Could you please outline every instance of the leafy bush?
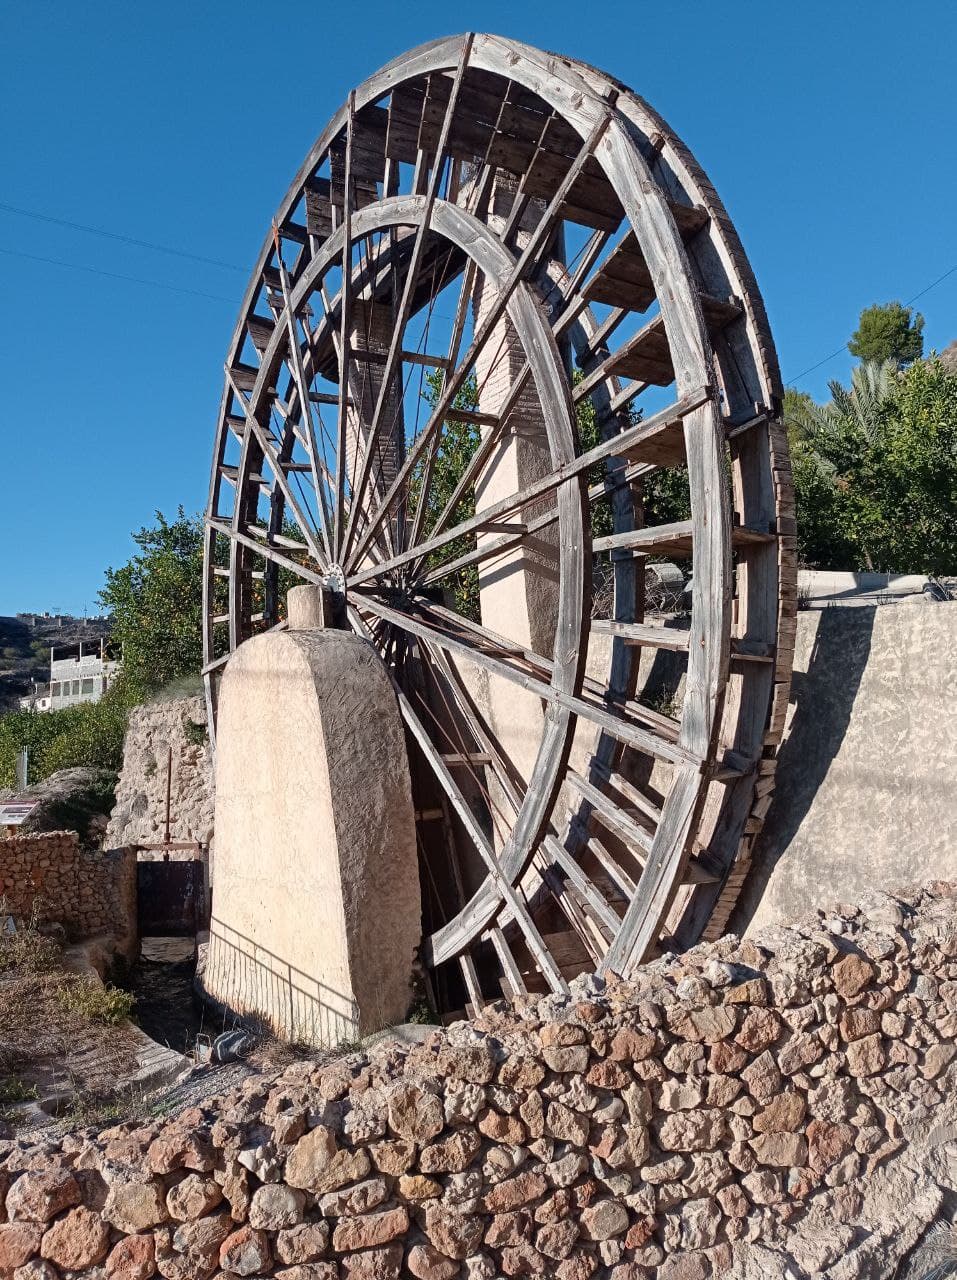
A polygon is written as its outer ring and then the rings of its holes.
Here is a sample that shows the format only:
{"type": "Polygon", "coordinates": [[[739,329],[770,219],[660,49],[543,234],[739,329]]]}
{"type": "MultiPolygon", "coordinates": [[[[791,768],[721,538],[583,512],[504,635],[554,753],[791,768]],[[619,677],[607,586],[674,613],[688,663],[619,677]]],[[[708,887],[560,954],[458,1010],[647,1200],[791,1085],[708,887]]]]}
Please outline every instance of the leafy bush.
{"type": "Polygon", "coordinates": [[[130,1019],[135,1001],[131,994],[109,985],[103,985],[93,975],[72,979],[57,992],[59,1002],[63,1008],[81,1015],[89,1020],[109,1025],[115,1025],[130,1019]]]}
{"type": "Polygon", "coordinates": [[[948,575],[957,572],[957,379],[936,358],[916,361],[901,373],[892,362],[857,366],[850,391],[833,381],[831,404],[818,407],[806,396],[789,392],[785,405],[790,438],[797,505],[799,549],[803,561],[813,567],[948,575]]]}
{"type": "Polygon", "coordinates": [[[12,712],[0,718],[0,786],[11,787],[16,784],[16,759],[23,746],[29,749],[29,784],[39,781],[60,769],[81,766],[99,767],[116,773],[121,765],[123,742],[130,709],[137,701],[136,691],[121,674],[99,702],[80,704],[55,711],[39,712],[33,710],[12,712]]]}

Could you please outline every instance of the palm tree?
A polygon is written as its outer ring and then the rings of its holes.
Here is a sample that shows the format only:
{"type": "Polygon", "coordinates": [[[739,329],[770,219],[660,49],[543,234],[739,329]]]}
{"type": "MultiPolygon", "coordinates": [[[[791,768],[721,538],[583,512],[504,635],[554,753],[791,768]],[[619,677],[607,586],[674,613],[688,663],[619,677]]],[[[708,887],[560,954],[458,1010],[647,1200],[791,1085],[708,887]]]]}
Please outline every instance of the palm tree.
{"type": "Polygon", "coordinates": [[[821,451],[828,452],[827,446],[847,437],[848,432],[861,436],[872,446],[876,441],[882,425],[883,409],[893,390],[898,374],[895,361],[862,362],[852,370],[850,390],[834,379],[829,384],[832,400],[822,407],[809,399],[803,399],[793,407],[792,415],[801,435],[821,451]]]}

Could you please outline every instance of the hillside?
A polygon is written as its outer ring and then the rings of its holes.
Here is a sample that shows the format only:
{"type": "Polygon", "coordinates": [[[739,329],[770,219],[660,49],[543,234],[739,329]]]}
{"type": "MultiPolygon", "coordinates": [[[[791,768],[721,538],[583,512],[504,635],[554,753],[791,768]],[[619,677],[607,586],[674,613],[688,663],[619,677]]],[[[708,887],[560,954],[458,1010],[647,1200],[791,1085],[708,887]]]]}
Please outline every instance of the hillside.
{"type": "Polygon", "coordinates": [[[65,615],[19,614],[14,617],[0,616],[0,713],[17,709],[18,699],[31,691],[33,679],[43,682],[49,679],[50,646],[58,649],[78,646],[81,641],[85,644],[97,644],[100,639],[110,637],[111,621],[106,617],[80,618],[65,615]]]}

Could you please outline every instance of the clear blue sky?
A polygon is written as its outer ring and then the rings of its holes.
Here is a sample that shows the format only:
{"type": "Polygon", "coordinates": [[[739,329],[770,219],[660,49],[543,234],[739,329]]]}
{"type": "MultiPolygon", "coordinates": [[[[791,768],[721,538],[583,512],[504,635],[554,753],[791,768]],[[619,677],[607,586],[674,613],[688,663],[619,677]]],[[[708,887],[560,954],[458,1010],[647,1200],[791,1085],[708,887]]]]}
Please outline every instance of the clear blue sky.
{"type": "MultiPolygon", "coordinates": [[[[154,510],[202,509],[224,357],[247,270],[278,202],[314,137],[351,87],[401,50],[437,36],[467,29],[493,31],[583,58],[619,76],[649,100],[688,142],[713,179],[741,233],[766,298],[786,380],[791,380],[845,343],[864,304],[912,296],[957,263],[957,98],[954,91],[957,6],[942,0],[914,7],[883,1],[628,3],[383,2],[171,0],[150,4],[116,0],[5,0],[0,7],[0,202],[183,249],[241,267],[241,272],[161,254],[0,210],[0,424],[6,466],[0,506],[0,614],[25,609],[93,610],[104,567],[129,558],[129,531],[150,521],[154,510]],[[213,296],[176,292],[33,259],[52,259],[213,296]]],[[[916,303],[927,317],[926,345],[941,348],[957,336],[957,272],[916,303]]],[[[828,377],[847,377],[846,353],[800,380],[800,386],[823,398],[828,377]]]]}

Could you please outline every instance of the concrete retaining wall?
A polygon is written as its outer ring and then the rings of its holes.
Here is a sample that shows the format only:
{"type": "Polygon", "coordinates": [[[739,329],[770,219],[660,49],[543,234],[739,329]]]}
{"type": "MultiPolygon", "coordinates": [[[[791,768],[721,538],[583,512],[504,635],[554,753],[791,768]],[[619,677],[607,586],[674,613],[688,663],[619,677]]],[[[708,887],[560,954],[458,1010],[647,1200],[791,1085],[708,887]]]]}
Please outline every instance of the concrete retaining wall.
{"type": "Polygon", "coordinates": [[[851,902],[868,890],[920,879],[952,878],[957,871],[957,787],[953,786],[957,751],[957,604],[901,603],[799,613],[788,728],[780,754],[774,797],[754,852],[752,869],[730,926],[739,932],[794,918],[824,895],[851,902]]]}
{"type": "Polygon", "coordinates": [[[957,885],[896,896],[873,894],[857,908],[830,909],[792,929],[776,929],[739,944],[733,937],[645,967],[632,983],[577,979],[571,995],[489,1007],[476,1021],[434,1031],[421,1047],[389,1040],[328,1063],[303,1062],[161,1121],[77,1132],[56,1143],[0,1145],[0,1275],[45,1278],[248,1276],[306,1280],[474,1280],[545,1274],[564,1280],[705,1280],[712,1275],[753,1280],[886,1277],[941,1212],[947,1192],[957,1190],[957,1103],[954,1089],[957,1006],[957,885]]]}

